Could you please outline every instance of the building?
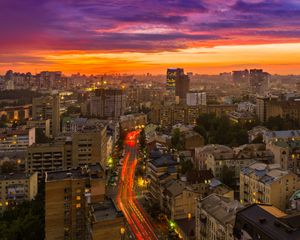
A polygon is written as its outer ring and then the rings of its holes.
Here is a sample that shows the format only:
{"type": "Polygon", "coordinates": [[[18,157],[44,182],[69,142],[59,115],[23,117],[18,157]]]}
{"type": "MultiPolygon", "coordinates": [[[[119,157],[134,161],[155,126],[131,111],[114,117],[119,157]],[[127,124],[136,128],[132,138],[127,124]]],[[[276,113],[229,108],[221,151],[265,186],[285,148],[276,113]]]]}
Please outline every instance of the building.
{"type": "Polygon", "coordinates": [[[86,128],[82,131],[73,133],[72,136],[66,138],[61,141],[41,144],[34,144],[29,147],[27,152],[26,171],[29,172],[38,172],[40,180],[43,177],[45,172],[59,170],[64,170],[80,166],[99,163],[104,168],[106,167],[107,153],[107,136],[106,127],[100,128],[91,127],[93,128],[86,128]]]}
{"type": "Polygon", "coordinates": [[[280,165],[283,170],[290,170],[298,174],[300,174],[300,139],[298,140],[285,140],[287,141],[279,140],[273,140],[275,141],[267,143],[267,147],[274,155],[274,163],[276,163],[280,165]]]}
{"type": "Polygon", "coordinates": [[[43,133],[44,133],[47,138],[51,137],[51,130],[50,128],[51,124],[51,120],[49,119],[34,119],[36,120],[30,119],[32,120],[28,120],[26,123],[27,128],[30,129],[32,128],[41,129],[43,133]]]}
{"type": "Polygon", "coordinates": [[[35,120],[45,120],[50,119],[50,134],[52,137],[56,137],[60,132],[60,99],[59,95],[52,95],[54,96],[50,96],[35,98],[33,98],[32,107],[32,118],[35,120]]]}
{"type": "Polygon", "coordinates": [[[113,201],[111,199],[107,200],[91,204],[89,212],[90,220],[90,224],[91,224],[89,232],[90,232],[90,240],[106,239],[113,240],[118,240],[122,239],[121,232],[124,227],[126,221],[123,214],[121,210],[119,210],[113,201]]]}
{"type": "Polygon", "coordinates": [[[237,212],[236,217],[234,228],[234,233],[235,239],[240,240],[254,239],[269,240],[296,240],[300,239],[300,214],[288,215],[275,207],[270,205],[262,204],[253,204],[237,212]]]}
{"type": "Polygon", "coordinates": [[[207,145],[201,148],[195,148],[195,166],[199,169],[204,169],[211,170],[214,176],[219,179],[223,180],[223,169],[225,166],[234,172],[234,178],[237,184],[238,184],[240,173],[240,169],[247,166],[252,163],[258,161],[267,162],[267,163],[272,161],[273,157],[272,153],[268,150],[266,150],[264,144],[247,144],[233,149],[224,145],[216,145],[207,145]]]}
{"type": "Polygon", "coordinates": [[[180,100],[181,99],[186,99],[187,91],[188,93],[189,89],[190,80],[188,76],[184,74],[184,69],[180,68],[170,68],[168,69],[167,70],[167,83],[166,88],[169,93],[170,91],[170,94],[176,94],[173,96],[178,96],[180,100]]]}
{"type": "Polygon", "coordinates": [[[105,185],[106,181],[104,172],[99,163],[97,164],[73,169],[47,172],[45,179],[45,240],[60,239],[86,239],[89,234],[88,229],[88,220],[89,204],[96,202],[103,201],[105,193],[105,185]]]}
{"type": "Polygon", "coordinates": [[[299,141],[300,139],[300,130],[295,130],[277,131],[272,131],[268,130],[270,131],[265,131],[263,135],[262,134],[264,142],[267,144],[271,142],[278,141],[290,142],[291,141],[299,141]]]}
{"type": "Polygon", "coordinates": [[[143,113],[136,113],[134,114],[130,114],[121,116],[120,119],[120,126],[122,131],[129,131],[137,129],[141,129],[144,128],[147,123],[147,115],[143,113]]]}
{"type": "Polygon", "coordinates": [[[0,134],[0,156],[13,155],[26,155],[26,152],[29,145],[29,131],[18,132],[13,132],[6,134],[0,134]]]}
{"type": "Polygon", "coordinates": [[[90,104],[90,115],[101,118],[106,119],[118,119],[122,114],[123,116],[126,108],[126,98],[124,90],[120,89],[96,89],[95,91],[95,95],[91,97],[90,104]]]}
{"type": "Polygon", "coordinates": [[[300,122],[300,97],[292,97],[290,98],[286,96],[268,96],[266,97],[257,97],[256,102],[256,113],[260,121],[265,122],[271,117],[277,117],[293,119],[298,122],[300,122]]]}
{"type": "Polygon", "coordinates": [[[189,91],[186,96],[186,103],[188,106],[192,106],[205,105],[207,104],[206,92],[190,91],[189,91]]]}
{"type": "Polygon", "coordinates": [[[235,200],[233,201],[225,197],[219,196],[215,194],[212,194],[207,197],[202,199],[203,200],[198,199],[196,209],[196,240],[213,240],[217,239],[224,240],[234,240],[233,234],[233,230],[235,223],[236,212],[243,207],[239,202],[235,200]]]}
{"type": "Polygon", "coordinates": [[[165,154],[160,153],[162,152],[157,151],[153,151],[150,155],[150,161],[148,162],[147,169],[147,176],[150,181],[150,183],[148,187],[149,191],[149,199],[153,204],[156,203],[160,204],[161,194],[161,187],[167,182],[178,178],[179,164],[179,163],[174,160],[173,159],[171,155],[165,154]]]}
{"type": "Polygon", "coordinates": [[[284,210],[288,207],[289,200],[292,195],[300,186],[300,181],[297,175],[289,171],[285,171],[281,169],[279,164],[274,164],[254,163],[242,169],[240,175],[240,198],[241,202],[245,204],[258,203],[262,203],[271,204],[279,209],[284,210]]]}
{"type": "Polygon", "coordinates": [[[262,69],[251,69],[249,75],[250,88],[252,93],[260,95],[264,95],[268,89],[268,87],[270,75],[269,73],[265,72],[264,73],[262,69]]]}
{"type": "Polygon", "coordinates": [[[7,207],[12,207],[25,201],[29,201],[34,199],[38,192],[38,180],[37,173],[28,174],[26,173],[11,173],[7,174],[0,174],[0,211],[4,211],[7,207]]]}
{"type": "Polygon", "coordinates": [[[232,74],[232,80],[235,84],[247,86],[249,85],[249,72],[246,68],[245,70],[239,71],[233,71],[232,74]]]}

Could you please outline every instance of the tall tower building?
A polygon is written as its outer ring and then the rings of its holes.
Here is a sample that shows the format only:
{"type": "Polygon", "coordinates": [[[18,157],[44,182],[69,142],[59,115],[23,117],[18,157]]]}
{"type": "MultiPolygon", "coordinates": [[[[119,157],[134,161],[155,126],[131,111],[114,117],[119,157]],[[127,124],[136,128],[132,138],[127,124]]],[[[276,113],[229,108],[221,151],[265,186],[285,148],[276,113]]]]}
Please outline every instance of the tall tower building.
{"type": "Polygon", "coordinates": [[[189,86],[190,80],[188,76],[184,74],[184,69],[180,68],[168,68],[167,71],[166,88],[169,94],[172,95],[179,97],[179,99],[186,99],[186,95],[189,90],[189,86]]]}

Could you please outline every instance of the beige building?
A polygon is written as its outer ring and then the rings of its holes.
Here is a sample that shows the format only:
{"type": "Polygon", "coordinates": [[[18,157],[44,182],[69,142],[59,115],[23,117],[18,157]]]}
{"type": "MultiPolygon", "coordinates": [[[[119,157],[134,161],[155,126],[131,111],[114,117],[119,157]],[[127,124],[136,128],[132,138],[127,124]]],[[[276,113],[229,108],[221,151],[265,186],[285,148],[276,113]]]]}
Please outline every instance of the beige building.
{"type": "Polygon", "coordinates": [[[60,131],[60,99],[59,95],[53,95],[55,96],[50,96],[35,98],[33,98],[32,107],[32,117],[35,121],[36,119],[45,120],[50,119],[50,134],[53,138],[54,137],[58,135],[60,131]]]}
{"type": "Polygon", "coordinates": [[[236,212],[243,207],[238,201],[234,200],[233,201],[225,197],[220,196],[216,194],[212,194],[207,197],[201,200],[199,199],[197,203],[196,210],[196,240],[234,240],[233,231],[235,220],[236,212]]]}
{"type": "Polygon", "coordinates": [[[120,126],[123,132],[124,131],[129,131],[134,130],[138,128],[139,129],[144,128],[147,123],[147,115],[142,113],[136,113],[134,114],[124,115],[120,117],[120,126]]]}
{"type": "Polygon", "coordinates": [[[195,165],[200,169],[206,169],[211,170],[215,177],[219,179],[223,179],[223,169],[225,165],[230,169],[234,171],[234,177],[238,183],[241,168],[248,166],[248,165],[257,161],[267,162],[271,162],[273,158],[273,154],[268,150],[267,151],[264,144],[246,144],[233,149],[224,145],[207,145],[202,148],[195,150],[195,165]]]}
{"type": "Polygon", "coordinates": [[[87,225],[88,219],[89,204],[94,202],[103,201],[105,193],[105,174],[99,163],[97,164],[75,169],[50,172],[47,172],[45,182],[45,239],[48,240],[58,239],[56,240],[72,239],[77,240],[82,239],[86,239],[89,234],[87,225]]]}
{"type": "Polygon", "coordinates": [[[29,201],[34,199],[38,192],[38,182],[37,173],[28,174],[24,173],[12,173],[8,174],[0,174],[0,211],[4,211],[7,207],[11,207],[24,201],[29,201]]]}
{"type": "Polygon", "coordinates": [[[51,135],[50,136],[51,128],[50,130],[51,120],[49,119],[37,119],[33,120],[28,120],[26,123],[28,129],[35,128],[42,129],[42,130],[45,135],[45,136],[50,137],[51,135]]]}
{"type": "Polygon", "coordinates": [[[126,221],[122,212],[115,204],[112,200],[106,200],[101,202],[95,203],[91,205],[89,213],[90,219],[90,239],[93,240],[107,239],[112,240],[116,240],[125,239],[126,230],[124,226],[126,221]],[[123,235],[124,238],[122,238],[122,233],[123,235]]]}
{"type": "Polygon", "coordinates": [[[264,203],[271,204],[279,209],[284,210],[288,207],[289,200],[292,195],[296,190],[300,188],[300,181],[297,175],[289,171],[285,171],[281,169],[279,164],[269,164],[269,165],[262,163],[254,163],[242,169],[240,175],[240,201],[245,204],[258,203],[264,203]]]}
{"type": "Polygon", "coordinates": [[[266,145],[268,149],[273,152],[274,156],[274,163],[280,164],[281,168],[284,170],[290,170],[298,174],[300,173],[300,140],[288,141],[290,140],[284,141],[278,141],[274,140],[276,141],[270,142],[266,145]]]}
{"type": "Polygon", "coordinates": [[[26,172],[38,172],[40,178],[43,177],[45,172],[49,171],[62,170],[94,163],[100,163],[105,169],[107,156],[106,155],[107,150],[106,127],[99,129],[85,129],[84,131],[73,133],[71,138],[68,138],[63,141],[57,141],[54,143],[34,144],[28,147],[26,165],[26,172]]]}

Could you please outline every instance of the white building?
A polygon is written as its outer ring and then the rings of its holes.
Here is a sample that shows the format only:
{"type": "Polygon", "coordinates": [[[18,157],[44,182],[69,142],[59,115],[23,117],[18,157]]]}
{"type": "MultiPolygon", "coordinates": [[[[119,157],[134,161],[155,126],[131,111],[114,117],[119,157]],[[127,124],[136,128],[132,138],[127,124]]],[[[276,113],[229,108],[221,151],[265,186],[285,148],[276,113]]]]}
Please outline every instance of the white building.
{"type": "Polygon", "coordinates": [[[192,106],[205,105],[207,104],[207,99],[206,92],[188,92],[187,94],[187,98],[186,102],[188,106],[192,106]]]}

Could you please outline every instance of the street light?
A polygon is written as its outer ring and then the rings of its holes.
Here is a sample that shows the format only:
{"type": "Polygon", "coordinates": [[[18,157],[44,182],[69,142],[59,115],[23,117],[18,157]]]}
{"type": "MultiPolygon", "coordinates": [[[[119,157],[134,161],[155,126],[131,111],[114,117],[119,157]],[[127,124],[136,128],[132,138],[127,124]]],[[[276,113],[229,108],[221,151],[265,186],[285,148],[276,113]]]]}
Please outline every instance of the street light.
{"type": "Polygon", "coordinates": [[[125,239],[125,229],[126,228],[122,227],[120,228],[121,240],[125,239]]]}

